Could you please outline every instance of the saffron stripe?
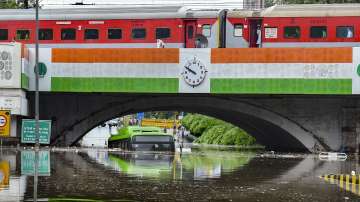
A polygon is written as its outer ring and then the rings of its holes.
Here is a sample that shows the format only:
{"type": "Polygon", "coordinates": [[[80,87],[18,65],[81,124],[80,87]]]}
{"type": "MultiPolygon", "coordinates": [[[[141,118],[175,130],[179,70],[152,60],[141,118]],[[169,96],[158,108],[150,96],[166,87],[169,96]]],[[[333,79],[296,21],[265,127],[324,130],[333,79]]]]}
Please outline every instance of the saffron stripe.
{"type": "Polygon", "coordinates": [[[211,54],[211,63],[352,63],[353,58],[352,51],[352,47],[346,47],[344,48],[260,48],[262,49],[254,48],[236,48],[216,49],[212,49],[211,54]]]}
{"type": "Polygon", "coordinates": [[[179,49],[175,48],[164,48],[160,49],[154,48],[96,48],[92,49],[86,48],[52,48],[52,62],[55,63],[179,63],[179,49]]]}

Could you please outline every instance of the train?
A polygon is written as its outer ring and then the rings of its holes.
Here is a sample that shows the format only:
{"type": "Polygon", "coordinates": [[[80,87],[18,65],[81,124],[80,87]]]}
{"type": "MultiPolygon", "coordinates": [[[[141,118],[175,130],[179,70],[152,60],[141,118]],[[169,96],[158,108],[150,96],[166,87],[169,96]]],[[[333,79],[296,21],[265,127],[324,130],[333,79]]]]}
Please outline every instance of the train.
{"type": "MultiPolygon", "coordinates": [[[[235,9],[213,9],[189,8],[182,6],[160,6],[97,8],[45,9],[40,9],[40,18],[39,41],[42,47],[52,47],[121,48],[157,48],[160,40],[165,48],[240,48],[293,47],[351,47],[360,46],[360,4],[303,4],[301,5],[277,5],[259,10],[235,9]]],[[[33,9],[3,9],[0,13],[0,43],[16,41],[30,46],[35,43],[35,13],[33,9]]]]}

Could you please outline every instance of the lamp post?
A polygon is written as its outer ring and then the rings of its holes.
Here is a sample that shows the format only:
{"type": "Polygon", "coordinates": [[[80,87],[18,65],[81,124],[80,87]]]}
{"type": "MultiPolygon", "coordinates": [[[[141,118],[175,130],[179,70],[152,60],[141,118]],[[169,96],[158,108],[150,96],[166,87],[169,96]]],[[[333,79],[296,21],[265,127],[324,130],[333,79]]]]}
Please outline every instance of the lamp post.
{"type": "Polygon", "coordinates": [[[40,1],[36,0],[36,6],[35,4],[36,14],[36,19],[35,38],[35,136],[36,134],[35,143],[35,147],[38,149],[40,145],[39,144],[39,2],[40,1]]]}
{"type": "Polygon", "coordinates": [[[35,30],[35,162],[34,183],[34,188],[33,199],[35,202],[37,201],[38,177],[38,170],[39,164],[38,166],[39,152],[39,146],[40,148],[39,139],[40,136],[39,131],[39,1],[37,0],[35,2],[36,27],[35,30]]]}

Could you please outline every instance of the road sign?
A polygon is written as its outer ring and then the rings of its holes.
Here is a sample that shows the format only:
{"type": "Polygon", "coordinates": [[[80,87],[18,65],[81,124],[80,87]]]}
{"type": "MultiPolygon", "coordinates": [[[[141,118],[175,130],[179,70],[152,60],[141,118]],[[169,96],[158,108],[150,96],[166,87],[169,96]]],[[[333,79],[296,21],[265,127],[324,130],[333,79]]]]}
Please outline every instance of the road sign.
{"type": "MultiPolygon", "coordinates": [[[[31,119],[24,119],[22,120],[21,137],[21,142],[24,143],[35,143],[36,136],[35,135],[35,120],[31,119]]],[[[39,133],[40,135],[39,140],[40,144],[50,144],[51,130],[51,120],[39,120],[39,133]]]]}
{"type": "MultiPolygon", "coordinates": [[[[23,150],[25,151],[21,151],[21,174],[24,175],[33,176],[35,172],[35,151],[29,150],[23,150]]],[[[41,150],[40,152],[39,150],[38,167],[38,175],[41,176],[50,176],[51,172],[50,171],[50,152],[45,150],[41,150]]]]}
{"type": "Polygon", "coordinates": [[[0,110],[0,137],[9,137],[10,135],[10,123],[11,125],[10,111],[6,110],[0,110]]]}

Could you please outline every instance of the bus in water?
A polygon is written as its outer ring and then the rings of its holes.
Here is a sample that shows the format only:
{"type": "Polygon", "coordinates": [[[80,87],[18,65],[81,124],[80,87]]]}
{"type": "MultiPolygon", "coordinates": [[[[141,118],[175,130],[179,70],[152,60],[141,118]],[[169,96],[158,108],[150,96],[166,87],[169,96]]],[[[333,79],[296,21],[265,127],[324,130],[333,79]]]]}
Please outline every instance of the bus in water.
{"type": "Polygon", "coordinates": [[[122,128],[118,130],[118,134],[111,136],[108,141],[109,148],[120,148],[124,150],[135,151],[160,151],[175,152],[175,142],[173,136],[169,134],[162,132],[162,129],[158,127],[152,127],[146,126],[148,127],[134,126],[128,126],[122,128]]]}

